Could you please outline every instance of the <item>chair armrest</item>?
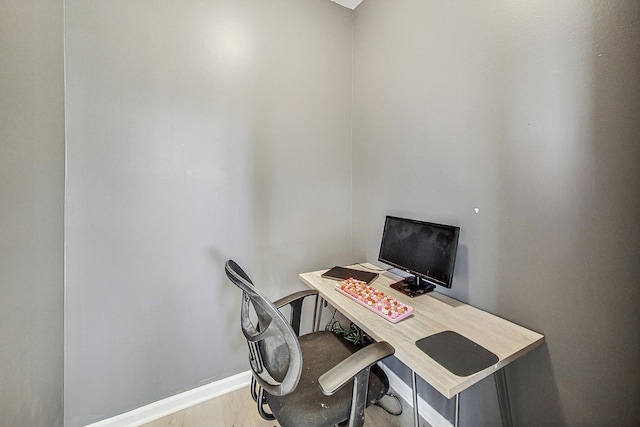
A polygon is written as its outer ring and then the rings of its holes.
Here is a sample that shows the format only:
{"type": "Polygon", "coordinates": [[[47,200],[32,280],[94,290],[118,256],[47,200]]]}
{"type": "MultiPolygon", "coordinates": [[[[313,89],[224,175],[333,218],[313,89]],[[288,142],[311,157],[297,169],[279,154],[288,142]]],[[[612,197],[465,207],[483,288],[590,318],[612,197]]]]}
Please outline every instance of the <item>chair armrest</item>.
{"type": "Polygon", "coordinates": [[[395,350],[388,342],[378,342],[365,347],[353,354],[319,377],[319,383],[324,394],[330,396],[356,376],[360,372],[370,367],[377,362],[389,356],[394,354],[395,350]]]}
{"type": "Polygon", "coordinates": [[[296,301],[296,300],[303,299],[309,296],[313,296],[318,294],[318,290],[308,289],[309,290],[304,290],[296,292],[274,301],[274,305],[278,308],[281,308],[296,301]]]}
{"type": "MultiPolygon", "coordinates": [[[[274,305],[279,309],[285,306],[289,305],[291,309],[289,322],[295,333],[298,337],[300,334],[300,325],[303,301],[308,296],[316,296],[316,307],[318,300],[318,290],[309,289],[300,291],[299,291],[284,297],[274,302],[274,305]]],[[[313,323],[315,326],[316,320],[316,313],[314,313],[313,323]]]]}

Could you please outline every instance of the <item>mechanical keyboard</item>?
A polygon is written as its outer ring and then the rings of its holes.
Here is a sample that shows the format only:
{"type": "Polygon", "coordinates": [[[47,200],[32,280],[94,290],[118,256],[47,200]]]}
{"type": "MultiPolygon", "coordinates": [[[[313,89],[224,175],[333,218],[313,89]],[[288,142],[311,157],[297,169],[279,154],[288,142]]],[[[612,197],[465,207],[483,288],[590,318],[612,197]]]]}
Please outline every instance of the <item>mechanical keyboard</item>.
{"type": "Polygon", "coordinates": [[[377,290],[364,282],[349,278],[335,285],[335,289],[345,295],[382,317],[391,322],[396,323],[404,319],[412,314],[413,308],[382,292],[377,290]]]}

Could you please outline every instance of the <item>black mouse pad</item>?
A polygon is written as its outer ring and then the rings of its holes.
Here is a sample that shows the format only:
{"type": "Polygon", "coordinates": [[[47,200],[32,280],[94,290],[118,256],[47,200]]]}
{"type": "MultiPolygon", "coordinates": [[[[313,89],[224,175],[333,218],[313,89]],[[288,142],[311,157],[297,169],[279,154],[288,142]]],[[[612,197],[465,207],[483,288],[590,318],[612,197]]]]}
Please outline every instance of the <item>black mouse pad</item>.
{"type": "Polygon", "coordinates": [[[416,345],[423,351],[433,359],[455,375],[462,376],[467,376],[480,371],[498,362],[499,358],[493,353],[483,347],[463,336],[453,331],[445,331],[417,340],[416,345]]]}
{"type": "Polygon", "coordinates": [[[343,267],[336,266],[321,275],[321,277],[328,278],[336,280],[343,280],[351,278],[364,282],[368,284],[377,278],[379,274],[371,272],[359,270],[343,267]]]}

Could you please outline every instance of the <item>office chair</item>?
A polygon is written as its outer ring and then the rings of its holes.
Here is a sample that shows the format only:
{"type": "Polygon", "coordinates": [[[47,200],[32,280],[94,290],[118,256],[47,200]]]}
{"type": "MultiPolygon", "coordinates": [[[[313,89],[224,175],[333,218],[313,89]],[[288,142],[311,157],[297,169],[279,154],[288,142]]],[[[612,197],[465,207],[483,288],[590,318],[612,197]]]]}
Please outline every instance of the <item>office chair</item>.
{"type": "Polygon", "coordinates": [[[230,281],[242,290],[241,327],[249,347],[249,360],[257,391],[252,387],[252,394],[257,403],[259,412],[264,419],[276,419],[282,427],[343,426],[363,426],[365,407],[377,402],[388,392],[388,378],[376,363],[394,353],[393,347],[385,342],[378,342],[362,348],[329,331],[318,331],[299,336],[300,314],[304,298],[319,295],[315,290],[300,291],[274,302],[270,301],[256,289],[248,275],[234,261],[230,260],[225,263],[226,273],[230,281]],[[290,306],[291,322],[286,319],[279,308],[290,306]],[[265,412],[265,403],[272,413],[265,412]]]}

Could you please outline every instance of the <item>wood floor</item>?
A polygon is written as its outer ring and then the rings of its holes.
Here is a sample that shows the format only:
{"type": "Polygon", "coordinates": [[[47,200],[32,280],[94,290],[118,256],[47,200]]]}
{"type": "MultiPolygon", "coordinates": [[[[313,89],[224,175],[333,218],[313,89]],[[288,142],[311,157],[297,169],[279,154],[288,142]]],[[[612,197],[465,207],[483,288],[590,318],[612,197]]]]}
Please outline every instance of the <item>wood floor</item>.
{"type": "MultiPolygon", "coordinates": [[[[280,427],[276,421],[265,421],[259,416],[255,404],[250,395],[249,388],[246,387],[173,414],[167,416],[144,425],[144,427],[193,427],[210,426],[241,427],[280,427]]],[[[399,416],[392,416],[379,407],[371,407],[366,410],[365,417],[365,427],[409,427],[413,425],[413,414],[411,408],[403,401],[403,413],[399,416]]],[[[423,420],[419,426],[423,427],[430,427],[423,420]]]]}

